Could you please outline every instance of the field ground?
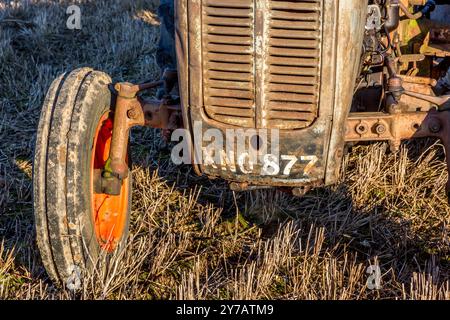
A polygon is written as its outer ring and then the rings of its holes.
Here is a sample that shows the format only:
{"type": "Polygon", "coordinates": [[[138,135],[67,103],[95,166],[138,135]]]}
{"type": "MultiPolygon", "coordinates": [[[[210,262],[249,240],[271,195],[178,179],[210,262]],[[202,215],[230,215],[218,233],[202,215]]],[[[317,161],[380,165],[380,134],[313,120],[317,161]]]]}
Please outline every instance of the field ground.
{"type": "Polygon", "coordinates": [[[139,81],[158,77],[159,72],[155,63],[155,47],[158,36],[158,22],[155,12],[155,0],[90,0],[80,1],[32,0],[28,1],[0,1],[0,298],[5,299],[224,299],[450,299],[450,212],[444,188],[447,177],[442,146],[430,140],[404,144],[399,154],[389,153],[385,144],[354,146],[344,162],[345,177],[337,187],[316,189],[300,199],[278,191],[231,193],[223,181],[212,181],[196,176],[189,167],[176,167],[169,160],[169,154],[159,143],[159,132],[147,129],[133,130],[132,137],[134,188],[130,248],[124,253],[123,262],[107,275],[95,275],[83,281],[83,291],[75,297],[70,291],[57,289],[50,283],[42,266],[35,243],[31,193],[32,156],[36,126],[46,90],[57,75],[81,66],[90,66],[111,74],[114,80],[139,81]],[[82,9],[82,29],[74,32],[66,28],[66,7],[78,2],[82,9]],[[382,273],[381,289],[369,290],[367,268],[377,263],[382,273]]]}

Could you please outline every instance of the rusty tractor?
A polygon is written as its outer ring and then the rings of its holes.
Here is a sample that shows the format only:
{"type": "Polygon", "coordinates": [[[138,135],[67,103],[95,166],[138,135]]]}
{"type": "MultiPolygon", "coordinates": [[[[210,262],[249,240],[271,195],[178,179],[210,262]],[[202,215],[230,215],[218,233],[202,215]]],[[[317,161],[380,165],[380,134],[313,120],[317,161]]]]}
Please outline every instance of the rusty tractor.
{"type": "MultiPolygon", "coordinates": [[[[262,188],[282,188],[300,196],[314,187],[331,185],[337,182],[346,144],[364,141],[387,141],[394,153],[405,139],[433,137],[442,140],[447,156],[450,152],[450,23],[447,18],[434,18],[435,1],[411,0],[175,0],[175,34],[177,70],[166,70],[159,81],[137,84],[115,83],[103,72],[82,68],[63,75],[54,81],[45,99],[38,130],[34,163],[34,207],[38,245],[48,274],[56,283],[65,284],[77,271],[88,272],[93,269],[95,259],[103,253],[113,254],[125,245],[130,215],[132,177],[128,142],[130,129],[136,126],[146,126],[163,130],[163,136],[176,137],[181,145],[172,155],[175,162],[191,164],[197,174],[228,181],[232,190],[241,191],[262,188]],[[157,86],[170,93],[157,100],[146,99],[141,93],[157,86]]],[[[446,188],[450,194],[450,180],[446,188]]]]}

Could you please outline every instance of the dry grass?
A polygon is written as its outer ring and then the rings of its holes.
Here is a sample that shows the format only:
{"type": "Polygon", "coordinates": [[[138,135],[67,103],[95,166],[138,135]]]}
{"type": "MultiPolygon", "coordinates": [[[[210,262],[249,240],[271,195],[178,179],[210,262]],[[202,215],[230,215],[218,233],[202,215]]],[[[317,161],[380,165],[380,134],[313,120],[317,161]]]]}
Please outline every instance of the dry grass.
{"type": "Polygon", "coordinates": [[[155,46],[158,35],[158,23],[154,13],[156,6],[153,0],[127,1],[110,0],[72,1],[81,3],[83,29],[75,32],[65,29],[67,1],[34,0],[30,1],[0,2],[0,298],[7,299],[225,299],[450,299],[450,259],[449,244],[450,210],[443,190],[447,176],[442,147],[429,140],[405,144],[399,154],[390,154],[384,144],[354,147],[344,163],[345,177],[338,186],[316,190],[299,199],[278,191],[251,192],[239,194],[230,193],[224,181],[212,181],[195,176],[189,167],[177,167],[170,163],[168,152],[161,148],[157,131],[140,129],[133,132],[134,175],[133,216],[128,250],[124,251],[121,264],[116,262],[83,280],[83,291],[75,297],[70,291],[55,289],[47,278],[39,257],[34,238],[31,196],[31,160],[35,130],[43,97],[52,80],[61,72],[88,65],[111,74],[115,80],[137,81],[156,77],[159,73],[155,65],[155,46]],[[366,268],[378,262],[382,272],[382,289],[368,290],[366,268]]]}

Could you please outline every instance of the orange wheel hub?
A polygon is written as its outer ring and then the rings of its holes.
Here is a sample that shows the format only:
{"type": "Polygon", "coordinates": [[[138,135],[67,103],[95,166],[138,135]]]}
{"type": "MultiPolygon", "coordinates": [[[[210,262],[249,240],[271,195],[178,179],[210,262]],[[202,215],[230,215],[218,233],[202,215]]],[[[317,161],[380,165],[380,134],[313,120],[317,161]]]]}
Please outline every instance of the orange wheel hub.
{"type": "Polygon", "coordinates": [[[90,179],[91,183],[91,202],[95,232],[99,245],[106,251],[111,252],[115,249],[121,240],[126,226],[129,202],[129,185],[128,178],[124,179],[122,183],[120,194],[116,196],[112,195],[97,193],[94,192],[94,171],[103,169],[107,160],[108,160],[112,137],[113,121],[113,115],[107,112],[102,117],[98,123],[94,139],[92,154],[90,179]]]}

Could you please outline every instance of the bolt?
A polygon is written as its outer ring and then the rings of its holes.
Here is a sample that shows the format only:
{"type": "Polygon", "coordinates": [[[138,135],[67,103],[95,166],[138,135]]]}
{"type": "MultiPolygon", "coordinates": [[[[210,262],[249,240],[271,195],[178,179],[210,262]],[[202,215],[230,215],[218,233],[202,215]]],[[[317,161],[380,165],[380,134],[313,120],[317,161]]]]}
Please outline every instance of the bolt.
{"type": "Polygon", "coordinates": [[[389,86],[395,88],[393,89],[402,90],[403,80],[401,78],[394,76],[395,77],[391,77],[388,82],[389,86]]]}
{"type": "Polygon", "coordinates": [[[138,115],[135,109],[132,109],[128,110],[127,114],[128,118],[133,119],[137,118],[138,115]]]}
{"type": "Polygon", "coordinates": [[[356,130],[357,133],[361,135],[366,133],[367,131],[368,130],[366,125],[362,123],[361,123],[357,125],[355,130],[356,130]]]}
{"type": "Polygon", "coordinates": [[[389,142],[390,151],[393,153],[397,153],[400,149],[401,142],[399,141],[392,140],[390,141],[389,142]]]}
{"type": "Polygon", "coordinates": [[[437,133],[441,130],[441,126],[439,122],[432,122],[429,126],[429,128],[431,132],[436,134],[437,133]]]}
{"type": "Polygon", "coordinates": [[[385,133],[386,132],[386,128],[385,125],[384,125],[380,123],[380,124],[377,125],[375,129],[375,130],[377,133],[377,134],[381,135],[385,133]]]}

